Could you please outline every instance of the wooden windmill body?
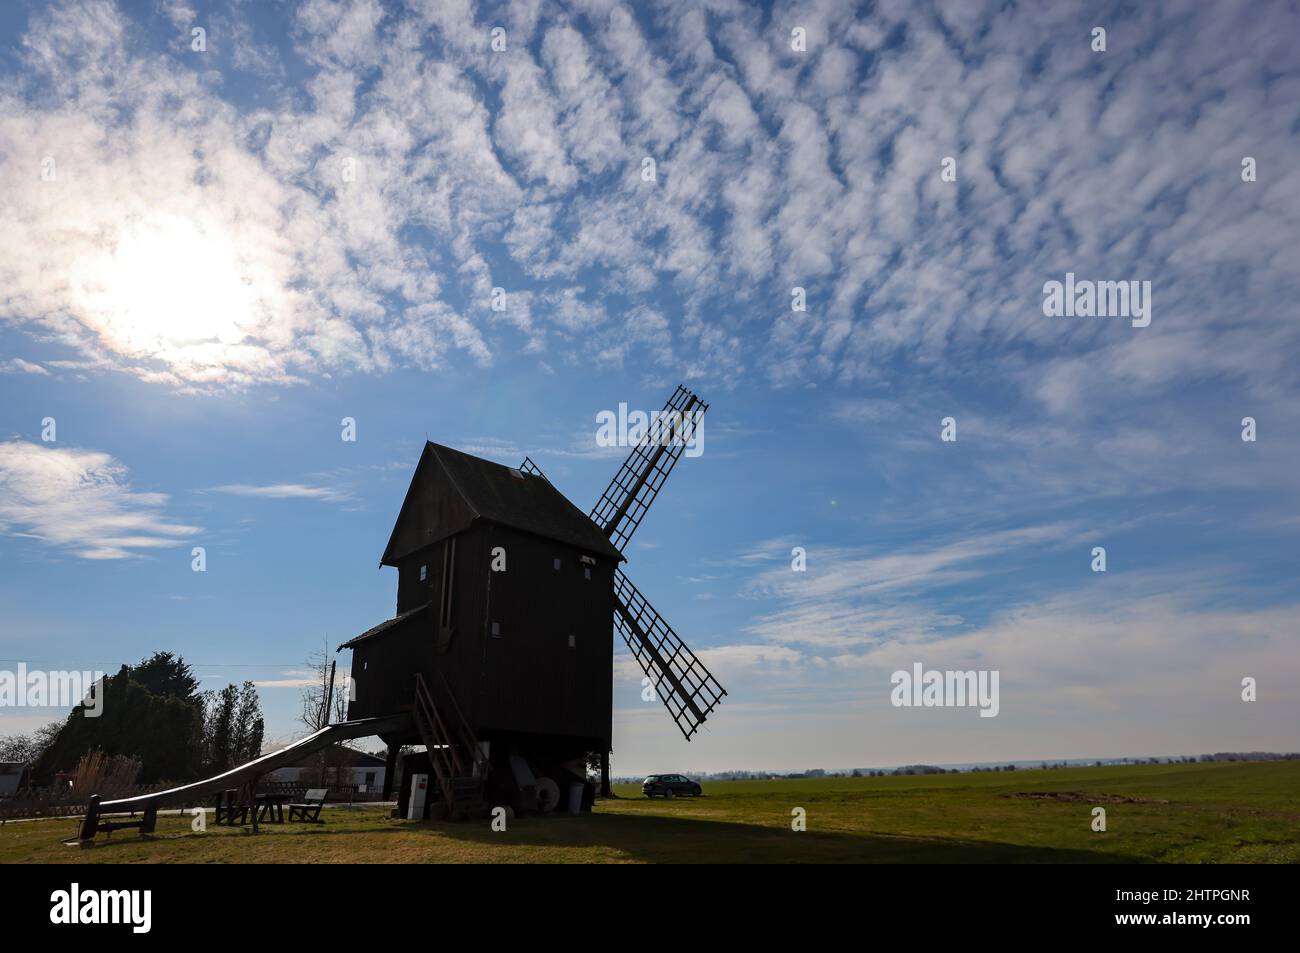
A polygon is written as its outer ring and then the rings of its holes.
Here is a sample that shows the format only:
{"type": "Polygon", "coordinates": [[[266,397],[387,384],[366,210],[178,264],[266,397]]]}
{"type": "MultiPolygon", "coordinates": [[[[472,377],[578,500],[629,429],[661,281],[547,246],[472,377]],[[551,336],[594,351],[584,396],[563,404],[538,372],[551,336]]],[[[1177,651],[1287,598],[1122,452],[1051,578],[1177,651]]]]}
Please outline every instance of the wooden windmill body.
{"type": "MultiPolygon", "coordinates": [[[[396,752],[402,745],[422,745],[444,811],[469,815],[490,805],[510,804],[517,810],[548,810],[578,784],[583,787],[582,805],[589,807],[596,791],[586,778],[587,755],[599,751],[606,794],[612,733],[613,629],[619,631],[687,741],[726,694],[719,683],[622,572],[623,552],[708,406],[683,386],[678,388],[659,419],[669,422],[634,447],[590,514],[584,514],[558,491],[530,460],[514,469],[427,442],[380,564],[399,570],[396,616],[343,644],[353,652],[349,720],[410,713],[407,728],[386,734],[392,778],[396,752]]],[[[410,775],[427,764],[418,758],[409,764],[399,802],[405,807],[410,775]]]]}

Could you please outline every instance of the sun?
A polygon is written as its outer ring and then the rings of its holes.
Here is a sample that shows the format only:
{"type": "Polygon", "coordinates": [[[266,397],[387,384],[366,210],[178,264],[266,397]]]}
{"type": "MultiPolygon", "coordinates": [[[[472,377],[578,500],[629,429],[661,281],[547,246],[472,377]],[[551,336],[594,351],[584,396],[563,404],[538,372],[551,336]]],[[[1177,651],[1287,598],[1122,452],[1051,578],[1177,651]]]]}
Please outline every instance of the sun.
{"type": "Polygon", "coordinates": [[[256,322],[259,303],[255,285],[230,233],[221,226],[166,213],[152,213],[123,227],[99,253],[91,255],[73,265],[71,279],[74,314],[99,335],[107,346],[120,353],[178,361],[202,351],[210,360],[243,341],[256,322]]]}

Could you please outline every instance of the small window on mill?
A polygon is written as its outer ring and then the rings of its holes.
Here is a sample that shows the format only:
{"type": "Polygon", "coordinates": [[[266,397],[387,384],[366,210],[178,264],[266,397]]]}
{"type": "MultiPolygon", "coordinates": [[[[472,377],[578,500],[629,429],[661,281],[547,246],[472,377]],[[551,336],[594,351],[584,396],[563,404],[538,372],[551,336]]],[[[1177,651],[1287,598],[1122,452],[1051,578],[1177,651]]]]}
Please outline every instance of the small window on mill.
{"type": "Polygon", "coordinates": [[[419,580],[422,582],[426,581],[427,577],[427,565],[421,565],[419,572],[419,580]]]}
{"type": "Polygon", "coordinates": [[[573,634],[568,634],[568,645],[571,649],[576,647],[576,636],[573,634]]]}
{"type": "Polygon", "coordinates": [[[561,559],[557,557],[553,561],[553,568],[558,572],[561,568],[561,559]]]}
{"type": "Polygon", "coordinates": [[[591,574],[591,567],[584,567],[584,578],[589,581],[592,577],[591,574]]]}
{"type": "Polygon", "coordinates": [[[501,634],[500,629],[500,622],[492,622],[490,628],[492,638],[493,637],[500,637],[501,634]]]}

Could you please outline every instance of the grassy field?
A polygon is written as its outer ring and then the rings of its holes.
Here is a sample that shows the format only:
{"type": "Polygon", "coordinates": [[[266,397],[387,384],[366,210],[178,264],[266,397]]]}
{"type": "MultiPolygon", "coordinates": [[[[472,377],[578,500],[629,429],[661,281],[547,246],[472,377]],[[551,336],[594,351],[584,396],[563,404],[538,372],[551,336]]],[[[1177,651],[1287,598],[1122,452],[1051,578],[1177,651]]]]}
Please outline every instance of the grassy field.
{"type": "Polygon", "coordinates": [[[413,823],[389,820],[381,808],[327,809],[322,825],[266,826],[258,836],[236,828],[191,834],[189,817],[164,816],[151,839],[123,831],[87,850],[62,845],[77,829],[72,820],[11,823],[0,827],[0,861],[8,863],[127,862],[1024,862],[1036,863],[1153,862],[1300,862],[1300,761],[1285,762],[1078,768],[935,776],[708,783],[702,799],[645,800],[634,785],[619,788],[619,800],[599,802],[591,816],[516,819],[506,832],[492,832],[487,821],[467,823],[413,823]],[[1108,831],[1091,831],[1091,809],[1105,806],[1108,831]],[[805,808],[807,832],[791,831],[791,810],[805,808]]]}

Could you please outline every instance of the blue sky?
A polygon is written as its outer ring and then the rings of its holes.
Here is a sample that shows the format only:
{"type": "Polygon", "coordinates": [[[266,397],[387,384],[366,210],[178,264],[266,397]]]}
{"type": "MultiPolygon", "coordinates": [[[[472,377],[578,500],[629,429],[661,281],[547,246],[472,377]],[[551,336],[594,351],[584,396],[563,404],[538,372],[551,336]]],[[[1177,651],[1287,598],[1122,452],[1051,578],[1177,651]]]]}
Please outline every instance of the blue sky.
{"type": "MultiPolygon", "coordinates": [[[[392,615],[396,578],[376,565],[425,437],[513,465],[529,453],[580,507],[594,502],[623,453],[596,446],[596,414],[620,404],[655,410],[681,381],[710,401],[703,456],[681,463],[629,549],[629,574],[731,691],[704,735],[686,746],[659,705],[639,701],[639,671],[617,647],[615,772],[873,765],[1297,748],[1297,554],[1300,163],[1300,16],[1282,4],[1122,5],[713,4],[209,3],[6,3],[0,25],[0,667],[111,668],[162,648],[183,653],[210,685],[257,679],[274,739],[292,738],[303,657],[392,615]],[[890,673],[924,666],[999,670],[1000,715],[890,707],[890,673]],[[1070,272],[1089,280],[1151,280],[1151,322],[1044,315],[1043,285],[1070,272]],[[207,548],[208,572],[190,572],[194,545],[207,548]],[[1245,676],[1259,678],[1259,701],[1239,699],[1245,676]],[[1090,571],[1092,547],[1107,548],[1107,573],[1090,571]],[[340,440],[341,418],[357,419],[357,442],[340,440]],[[794,546],[807,549],[807,573],[790,570],[794,546]],[[1258,440],[1240,439],[1245,416],[1256,418],[1258,440]]],[[[49,712],[0,708],[0,734],[44,723],[49,712]]]]}

